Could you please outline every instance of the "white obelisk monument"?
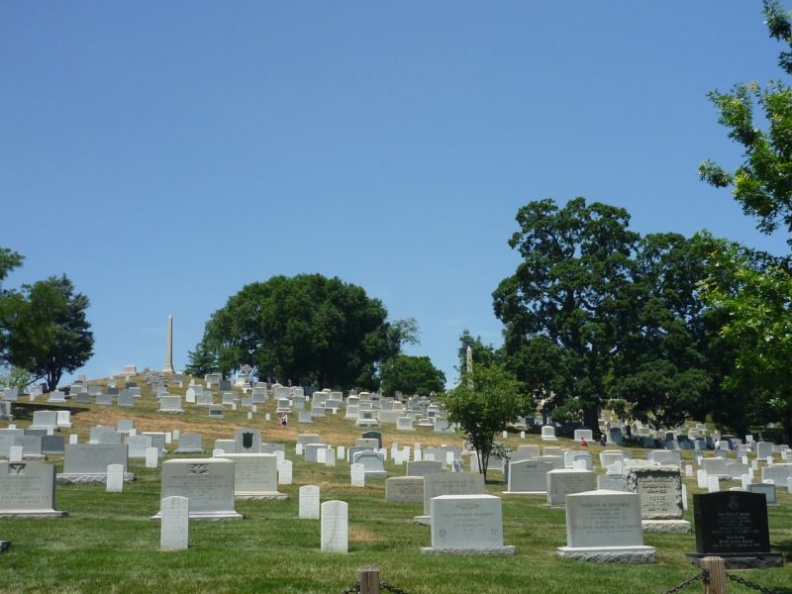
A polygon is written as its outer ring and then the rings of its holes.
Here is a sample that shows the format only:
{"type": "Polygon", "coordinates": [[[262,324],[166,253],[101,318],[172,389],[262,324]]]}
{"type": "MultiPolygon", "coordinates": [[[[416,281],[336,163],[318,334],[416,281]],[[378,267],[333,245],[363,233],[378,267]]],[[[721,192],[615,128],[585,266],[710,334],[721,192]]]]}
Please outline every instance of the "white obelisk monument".
{"type": "Polygon", "coordinates": [[[163,369],[163,373],[174,373],[172,354],[173,352],[173,316],[169,314],[168,319],[167,346],[166,351],[165,364],[163,369]]]}

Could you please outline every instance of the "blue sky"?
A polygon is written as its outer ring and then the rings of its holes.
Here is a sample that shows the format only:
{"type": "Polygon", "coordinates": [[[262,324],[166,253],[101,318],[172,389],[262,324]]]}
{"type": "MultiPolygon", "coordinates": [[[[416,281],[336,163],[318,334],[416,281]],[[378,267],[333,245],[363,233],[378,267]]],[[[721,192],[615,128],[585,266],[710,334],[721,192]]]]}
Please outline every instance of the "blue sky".
{"type": "Polygon", "coordinates": [[[711,189],[698,180],[697,167],[707,157],[732,167],[741,153],[727,138],[705,93],[752,80],[763,83],[782,76],[775,63],[780,46],[768,38],[759,0],[673,0],[638,2],[625,0],[372,2],[328,1],[0,2],[0,245],[23,253],[26,262],[5,281],[8,288],[65,273],[92,302],[88,315],[95,337],[95,355],[80,372],[92,379],[118,373],[124,365],[163,368],[168,314],[174,317],[174,365],[182,370],[210,315],[245,285],[281,274],[319,273],[358,285],[385,304],[392,319],[416,318],[422,342],[407,352],[427,356],[455,383],[459,336],[465,328],[498,347],[502,326],[492,313],[492,290],[516,269],[517,258],[507,245],[520,205],[550,197],[562,204],[577,195],[627,208],[632,228],[640,233],[701,230],[775,253],[785,252],[785,236],[762,237],[726,191],[711,189]]]}

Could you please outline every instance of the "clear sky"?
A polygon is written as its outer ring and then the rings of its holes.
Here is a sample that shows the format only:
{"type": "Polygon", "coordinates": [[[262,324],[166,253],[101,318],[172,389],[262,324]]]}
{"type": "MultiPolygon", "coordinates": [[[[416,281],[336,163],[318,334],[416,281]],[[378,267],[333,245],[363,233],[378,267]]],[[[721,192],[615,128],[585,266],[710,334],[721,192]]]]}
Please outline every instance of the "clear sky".
{"type": "Polygon", "coordinates": [[[386,2],[358,1],[0,1],[0,244],[25,255],[25,264],[6,279],[7,288],[65,273],[92,302],[87,314],[95,336],[95,355],[79,373],[95,379],[120,372],[124,364],[160,370],[164,364],[168,314],[174,317],[174,366],[183,369],[210,316],[245,285],[281,274],[318,273],[360,286],[384,303],[392,319],[416,318],[422,343],[407,352],[427,356],[455,383],[459,337],[464,329],[499,347],[502,325],[492,314],[492,290],[516,269],[517,258],[507,245],[520,205],[550,197],[562,204],[576,195],[627,208],[635,231],[693,233],[700,230],[776,253],[785,252],[785,236],[762,237],[725,190],[713,190],[698,180],[697,167],[707,157],[733,167],[741,153],[727,138],[705,93],[752,80],[763,82],[782,77],[775,60],[781,47],[768,38],[759,0],[566,0],[386,2]]]}

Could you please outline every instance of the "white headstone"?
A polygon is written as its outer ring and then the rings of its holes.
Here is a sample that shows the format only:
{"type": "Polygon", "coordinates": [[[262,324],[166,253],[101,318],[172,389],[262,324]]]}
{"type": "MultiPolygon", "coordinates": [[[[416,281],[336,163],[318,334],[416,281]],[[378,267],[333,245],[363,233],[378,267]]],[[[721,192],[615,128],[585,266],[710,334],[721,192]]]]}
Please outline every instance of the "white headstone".
{"type": "Polygon", "coordinates": [[[356,487],[365,487],[365,468],[363,464],[355,463],[351,465],[351,486],[356,487]]]}
{"type": "Polygon", "coordinates": [[[478,495],[447,495],[431,498],[431,549],[422,549],[422,552],[443,552],[475,554],[498,554],[509,555],[514,553],[514,547],[504,547],[503,542],[503,530],[501,498],[481,493],[478,495]]]}
{"type": "Polygon", "coordinates": [[[392,477],[387,479],[385,488],[386,494],[386,501],[397,503],[423,503],[424,493],[424,481],[423,477],[417,476],[402,476],[398,477],[392,477]]]}
{"type": "Polygon", "coordinates": [[[508,482],[508,493],[517,493],[546,494],[547,490],[547,473],[554,469],[550,462],[534,460],[522,460],[509,463],[508,482]]]}
{"type": "Polygon", "coordinates": [[[123,492],[124,476],[124,466],[120,464],[110,464],[107,468],[106,492],[123,492]]]}
{"type": "Polygon", "coordinates": [[[563,507],[566,503],[566,497],[571,494],[595,490],[595,480],[593,471],[574,469],[561,469],[559,470],[553,470],[547,473],[547,499],[548,505],[563,507]]]}
{"type": "Polygon", "coordinates": [[[348,552],[348,503],[341,501],[328,501],[321,504],[321,552],[340,552],[344,553],[348,552]]]}
{"type": "Polygon", "coordinates": [[[568,495],[566,501],[567,546],[558,548],[558,554],[564,557],[581,559],[591,562],[610,562],[653,563],[655,559],[655,548],[643,545],[640,494],[599,490],[568,495]]]}
{"type": "Polygon", "coordinates": [[[23,458],[24,450],[23,446],[19,445],[13,445],[9,447],[9,452],[8,459],[9,457],[9,462],[16,463],[22,462],[23,458]]]}
{"type": "Polygon", "coordinates": [[[292,485],[292,479],[293,465],[291,460],[283,460],[278,469],[278,485],[292,485]]]}
{"type": "Polygon", "coordinates": [[[171,551],[184,550],[188,548],[189,538],[189,498],[180,496],[169,496],[161,500],[161,507],[160,511],[161,521],[161,530],[160,551],[171,551]]]}
{"type": "Polygon", "coordinates": [[[174,459],[162,463],[161,499],[175,495],[187,497],[190,501],[190,518],[213,520],[239,519],[243,517],[234,510],[234,490],[235,484],[234,461],[222,458],[192,458],[188,459],[174,459]]]}
{"type": "Polygon", "coordinates": [[[256,453],[237,453],[235,454],[224,454],[223,458],[234,461],[234,493],[236,498],[251,499],[286,499],[287,495],[277,492],[277,459],[274,454],[256,453]]]}
{"type": "Polygon", "coordinates": [[[159,449],[155,447],[148,447],[145,451],[145,468],[157,468],[159,460],[159,449]]]}
{"type": "Polygon", "coordinates": [[[309,519],[320,519],[320,490],[319,486],[311,485],[306,485],[299,488],[299,517],[309,519]]]}
{"type": "Polygon", "coordinates": [[[54,510],[55,500],[55,466],[37,462],[16,462],[0,461],[0,516],[7,517],[29,517],[33,518],[62,517],[65,513],[54,510]]]}

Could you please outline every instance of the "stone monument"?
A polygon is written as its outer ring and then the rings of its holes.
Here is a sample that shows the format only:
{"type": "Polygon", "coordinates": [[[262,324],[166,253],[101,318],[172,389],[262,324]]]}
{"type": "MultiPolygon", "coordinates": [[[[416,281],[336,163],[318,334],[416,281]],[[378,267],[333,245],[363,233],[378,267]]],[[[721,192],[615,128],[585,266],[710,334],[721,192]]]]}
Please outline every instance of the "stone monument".
{"type": "Polygon", "coordinates": [[[566,512],[567,546],[558,548],[558,554],[562,557],[600,563],[620,562],[625,563],[654,563],[656,548],[643,545],[640,494],[602,490],[588,491],[566,495],[566,512]]]}
{"type": "Polygon", "coordinates": [[[167,342],[165,362],[163,369],[163,373],[174,373],[173,360],[172,356],[173,350],[173,316],[169,314],[168,319],[167,342]]]}

